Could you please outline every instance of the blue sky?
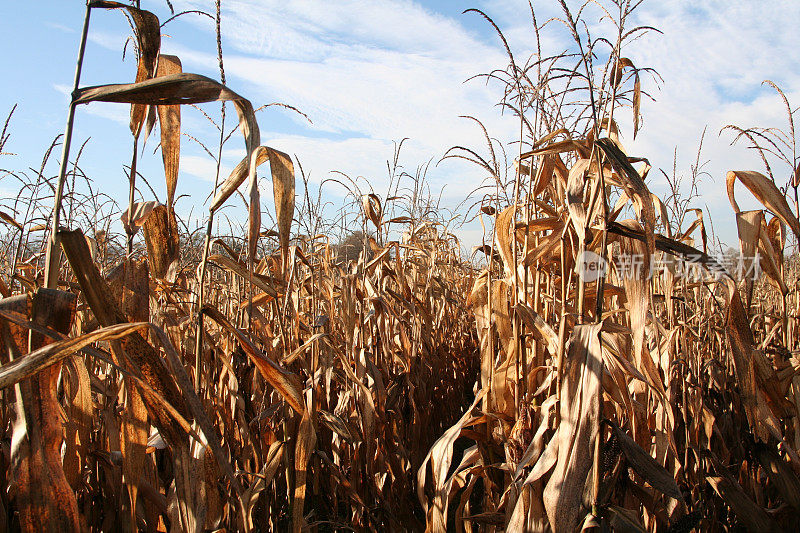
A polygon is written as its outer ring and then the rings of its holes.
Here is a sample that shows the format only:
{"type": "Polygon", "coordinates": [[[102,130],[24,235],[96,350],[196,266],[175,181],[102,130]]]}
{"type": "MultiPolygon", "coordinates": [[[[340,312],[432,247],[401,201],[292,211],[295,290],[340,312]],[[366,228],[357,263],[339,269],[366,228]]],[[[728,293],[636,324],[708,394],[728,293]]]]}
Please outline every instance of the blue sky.
{"type": "MultiPolygon", "coordinates": [[[[288,103],[306,112],[313,122],[274,107],[258,114],[263,143],[295,155],[317,184],[335,170],[366,178],[382,197],[386,186],[386,160],[392,157],[393,142],[408,137],[400,161],[409,172],[456,144],[483,149],[480,132],[459,114],[481,118],[493,136],[508,144],[514,141],[518,125],[495,106],[501,95],[500,88],[477,81],[463,83],[468,77],[506,65],[501,45],[488,25],[473,14],[460,14],[467,7],[480,7],[497,21],[518,57],[526,57],[534,44],[527,3],[518,0],[413,2],[401,0],[345,0],[336,2],[252,0],[223,0],[223,42],[229,86],[258,105],[276,102],[288,103]]],[[[644,127],[633,143],[629,118],[620,119],[624,142],[630,154],[648,157],[653,165],[650,187],[662,197],[666,190],[658,168],[671,172],[676,147],[679,172],[688,173],[704,126],[708,126],[702,160],[709,160],[696,206],[709,210],[718,238],[735,245],[737,233],[724,187],[725,172],[730,169],[761,169],[755,154],[741,147],[729,148],[730,134],[717,135],[724,124],[784,126],[783,102],[761,81],[770,78],[780,85],[795,104],[800,104],[799,41],[800,3],[791,0],[764,2],[710,0],[700,5],[690,0],[645,1],[634,22],[656,26],[665,33],[642,38],[629,52],[637,66],[652,66],[663,76],[663,83],[643,82],[657,100],[643,102],[644,127]]],[[[17,155],[0,155],[0,168],[36,168],[46,147],[63,129],[83,13],[82,0],[8,3],[0,23],[5,81],[0,87],[0,116],[18,102],[6,151],[17,155]]],[[[103,191],[125,204],[127,185],[122,166],[130,161],[131,145],[126,105],[93,104],[77,110],[74,150],[89,137],[81,165],[103,191]]],[[[123,62],[122,50],[130,30],[120,12],[97,10],[93,12],[82,85],[131,81],[135,70],[131,46],[123,62]]],[[[188,14],[163,27],[162,52],[180,56],[185,70],[217,77],[213,25],[209,19],[188,14]]],[[[180,214],[204,215],[206,197],[213,186],[214,164],[197,145],[184,137],[178,193],[180,214]]],[[[486,177],[480,170],[451,161],[430,169],[428,179],[435,194],[444,186],[443,204],[454,207],[486,177]]],[[[164,189],[160,154],[152,153],[158,141],[149,140],[139,167],[163,201],[164,189]]],[[[214,147],[217,134],[197,110],[184,108],[183,130],[214,147]]],[[[235,136],[226,146],[223,168],[230,169],[244,152],[242,140],[235,136]]],[[[567,46],[565,33],[555,30],[546,34],[545,49],[556,53],[567,46]]],[[[557,13],[555,0],[540,0],[533,4],[540,21],[557,13]]],[[[480,241],[480,226],[473,224],[458,231],[468,246],[480,241]]],[[[164,20],[170,15],[165,2],[144,0],[141,4],[164,20]]],[[[176,9],[213,9],[213,2],[172,0],[176,9]]],[[[0,180],[0,196],[17,195],[11,180],[0,180]]],[[[341,190],[326,186],[324,196],[338,202],[341,190]]],[[[739,202],[744,209],[757,207],[744,191],[739,202]]],[[[265,180],[264,210],[271,210],[269,183],[265,180]]],[[[216,118],[219,105],[207,104],[203,109],[216,118]]],[[[58,172],[54,156],[47,174],[58,172]]]]}

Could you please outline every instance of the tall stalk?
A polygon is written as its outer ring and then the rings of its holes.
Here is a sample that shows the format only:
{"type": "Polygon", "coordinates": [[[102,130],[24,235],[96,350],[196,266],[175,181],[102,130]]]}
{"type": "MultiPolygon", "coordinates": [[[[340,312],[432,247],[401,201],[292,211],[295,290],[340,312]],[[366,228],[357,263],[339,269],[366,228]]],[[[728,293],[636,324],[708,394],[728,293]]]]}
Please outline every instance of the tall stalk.
{"type": "MultiPolygon", "coordinates": [[[[215,212],[210,210],[205,235],[202,259],[199,270],[198,283],[197,312],[197,320],[195,336],[195,390],[200,393],[202,382],[201,376],[202,372],[203,320],[202,308],[204,303],[205,293],[204,283],[210,248],[210,244],[215,212]]],[[[223,59],[221,36],[221,0],[215,0],[215,24],[218,62],[221,82],[224,86],[226,82],[223,59]]],[[[225,101],[221,105],[221,118],[220,131],[213,197],[215,197],[219,186],[222,152],[225,139],[225,124],[226,114],[225,101]]]]}
{"type": "Polygon", "coordinates": [[[61,254],[58,241],[58,234],[61,206],[72,137],[76,104],[74,102],[75,95],[79,87],[85,49],[90,19],[91,8],[87,0],[85,14],[74,78],[73,89],[71,94],[67,120],[65,130],[61,161],[55,193],[51,229],[46,251],[45,262],[44,283],[47,288],[56,288],[57,286],[61,254]]]}

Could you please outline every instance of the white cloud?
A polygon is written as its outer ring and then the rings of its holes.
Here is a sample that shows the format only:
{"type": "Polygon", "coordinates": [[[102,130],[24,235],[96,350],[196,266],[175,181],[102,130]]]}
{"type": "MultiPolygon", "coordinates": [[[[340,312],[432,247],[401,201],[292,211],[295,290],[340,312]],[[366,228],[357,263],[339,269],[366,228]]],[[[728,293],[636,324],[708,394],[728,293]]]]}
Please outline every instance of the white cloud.
{"type": "MultiPolygon", "coordinates": [[[[226,73],[249,83],[246,92],[255,101],[280,101],[296,106],[311,117],[316,131],[388,140],[409,137],[430,147],[432,153],[441,153],[452,145],[460,143],[464,123],[457,118],[461,114],[483,114],[487,120],[495,115],[492,107],[500,95],[483,87],[480,82],[461,83],[478,72],[487,72],[503,60],[502,51],[484,44],[459,27],[457,23],[408,2],[352,2],[316,4],[313,8],[302,3],[292,3],[228,1],[224,27],[227,31],[226,73]]],[[[180,56],[195,66],[214,64],[212,55],[180,50],[180,56]]]]}
{"type": "MultiPolygon", "coordinates": [[[[180,161],[180,172],[192,175],[204,181],[213,183],[216,176],[216,161],[207,156],[186,155],[182,155],[180,161]]],[[[230,173],[233,167],[225,164],[220,166],[220,181],[224,180],[230,173]]]]}
{"type": "MultiPolygon", "coordinates": [[[[242,51],[269,57],[303,61],[317,61],[322,57],[329,57],[345,49],[357,50],[371,48],[438,57],[446,56],[455,61],[482,61],[471,54],[476,50],[474,44],[461,49],[457,45],[475,41],[457,21],[437,14],[416,3],[405,0],[348,0],[336,2],[297,1],[289,3],[276,0],[259,1],[249,0],[236,0],[224,4],[226,19],[226,38],[242,51]]],[[[483,52],[490,56],[495,52],[485,46],[483,52]]]]}
{"type": "Polygon", "coordinates": [[[65,33],[76,33],[75,29],[69,27],[63,24],[55,22],[44,22],[45,26],[54,29],[61,31],[65,33]]]}
{"type": "MultiPolygon", "coordinates": [[[[110,51],[119,52],[121,55],[129,35],[126,34],[122,36],[117,33],[93,29],[93,30],[89,32],[87,37],[88,41],[110,51]]],[[[128,44],[129,48],[127,48],[126,52],[134,53],[130,44],[128,44]]]]}
{"type": "Polygon", "coordinates": [[[115,103],[98,102],[94,102],[83,107],[83,109],[86,113],[111,120],[127,127],[130,123],[130,109],[127,105],[123,105],[115,103]]]}
{"type": "MultiPolygon", "coordinates": [[[[448,18],[409,0],[348,0],[340,2],[229,0],[223,3],[225,62],[230,84],[257,104],[278,101],[297,106],[315,121],[312,127],[297,119],[286,134],[261,133],[263,142],[297,155],[317,183],[332,170],[369,178],[378,192],[385,183],[385,162],[392,154],[392,141],[410,136],[402,161],[413,164],[440,157],[448,147],[458,144],[486,151],[479,129],[458,115],[476,115],[486,123],[490,133],[505,142],[516,140],[517,124],[493,107],[502,94],[478,81],[462,84],[468,77],[506,65],[506,55],[488,23],[482,33],[466,17],[448,18]]],[[[664,35],[654,33],[634,43],[625,53],[638,67],[653,67],[665,78],[660,92],[648,78],[644,86],[658,101],[643,101],[644,128],[635,142],[631,141],[630,109],[617,114],[631,155],[647,156],[655,167],[651,175],[652,188],[663,195],[665,182],[656,169],[671,170],[674,150],[677,146],[679,171],[689,172],[703,127],[708,126],[702,158],[710,161],[697,206],[709,205],[719,237],[730,244],[736,242],[732,213],[724,191],[724,172],[734,168],[761,168],[757,156],[743,146],[729,147],[731,134],[717,135],[724,124],[783,126],[783,103],[771,90],[760,85],[768,77],[782,85],[796,105],[800,102],[800,75],[796,74],[800,3],[789,0],[769,2],[671,0],[644,2],[632,23],[656,26],[664,35]]],[[[527,0],[494,0],[481,6],[502,28],[520,63],[524,61],[536,45],[527,0]]],[[[471,167],[444,163],[430,175],[434,187],[449,183],[446,196],[453,199],[477,186],[485,174],[471,167]]],[[[177,39],[164,44],[183,58],[186,69],[212,74],[217,61],[212,52],[180,47],[177,39]]],[[[562,52],[569,44],[565,30],[553,23],[541,34],[545,54],[562,52]]],[[[555,1],[535,3],[539,23],[561,12],[555,1]]],[[[180,9],[207,6],[187,1],[175,6],[180,9]]],[[[207,19],[196,22],[198,28],[211,31],[207,19]]],[[[109,38],[98,33],[94,38],[110,47],[109,38]]],[[[742,207],[755,207],[742,196],[742,207]]],[[[593,32],[601,23],[590,19],[593,32]]]]}
{"type": "MultiPolygon", "coordinates": [[[[760,83],[769,78],[783,88],[793,105],[800,105],[800,77],[797,73],[796,62],[800,39],[795,29],[800,16],[800,3],[790,0],[769,2],[668,0],[645,2],[628,24],[655,26],[664,34],[650,33],[622,52],[639,67],[654,67],[664,80],[660,87],[645,77],[644,88],[656,98],[655,102],[643,100],[644,128],[633,142],[630,108],[615,116],[623,129],[624,141],[631,155],[648,157],[654,168],[650,175],[651,187],[662,196],[666,191],[666,183],[658,168],[671,173],[674,151],[677,147],[679,174],[689,175],[689,166],[694,163],[701,133],[708,126],[700,160],[709,162],[702,169],[711,175],[703,177],[696,206],[709,207],[718,237],[729,244],[737,243],[733,213],[725,192],[725,173],[733,169],[764,169],[755,151],[746,149],[744,144],[729,146],[734,136],[731,132],[718,133],[726,124],[786,128],[787,122],[783,100],[769,87],[760,83]]],[[[527,0],[493,0],[484,4],[485,11],[501,26],[520,62],[535,45],[527,0]]],[[[558,53],[568,44],[563,29],[556,26],[545,29],[545,53],[558,53]]],[[[535,4],[539,24],[549,17],[562,15],[554,1],[535,4]]],[[[737,199],[743,209],[761,207],[747,192],[737,187],[737,199]]],[[[587,19],[593,34],[597,37],[600,25],[591,15],[587,19]]],[[[786,165],[776,179],[782,185],[790,170],[786,165]]]]}
{"type": "MultiPolygon", "coordinates": [[[[291,135],[262,132],[262,142],[297,155],[314,183],[330,176],[330,171],[341,171],[353,178],[364,176],[378,194],[385,194],[388,184],[386,160],[392,157],[394,142],[407,137],[401,156],[405,171],[415,175],[417,166],[436,161],[453,145],[464,145],[484,151],[484,139],[478,126],[459,115],[473,115],[485,122],[491,134],[510,141],[519,125],[511,117],[500,117],[495,105],[502,94],[494,87],[487,87],[480,79],[464,83],[467,78],[504,64],[504,51],[462,27],[459,21],[441,16],[415,3],[404,1],[313,3],[258,2],[239,0],[224,3],[225,64],[228,83],[257,104],[277,101],[290,104],[307,113],[314,123],[311,127],[298,118],[291,135]]],[[[453,207],[481,182],[485,173],[475,167],[456,161],[447,161],[429,171],[428,180],[434,197],[444,187],[443,201],[453,207]]],[[[202,71],[215,63],[214,53],[188,49],[171,42],[171,50],[182,58],[186,69],[202,71]]],[[[197,7],[188,2],[180,9],[197,7]]],[[[204,20],[196,24],[207,29],[204,20]]]]}
{"type": "MultiPolygon", "coordinates": [[[[685,169],[694,159],[703,126],[708,126],[701,159],[710,161],[704,169],[711,174],[702,187],[699,205],[707,204],[716,223],[715,228],[719,237],[731,245],[737,242],[733,213],[725,193],[724,177],[727,171],[735,169],[762,169],[760,158],[743,144],[729,147],[734,135],[730,132],[718,133],[727,123],[741,126],[786,127],[786,117],[782,100],[770,87],[760,85],[763,79],[772,79],[784,89],[796,105],[800,100],[800,77],[796,73],[796,51],[800,42],[794,29],[800,17],[800,3],[789,1],[761,2],[724,2],[715,0],[704,3],[677,0],[670,2],[645,4],[640,13],[640,23],[657,26],[664,34],[650,37],[632,49],[635,63],[654,67],[664,78],[663,90],[655,93],[658,102],[643,103],[646,126],[633,148],[651,157],[652,162],[666,170],[671,168],[672,150],[677,146],[680,165],[685,169]]],[[[738,194],[743,208],[761,207],[744,192],[738,194]]],[[[775,175],[780,185],[787,177],[775,175]]]]}

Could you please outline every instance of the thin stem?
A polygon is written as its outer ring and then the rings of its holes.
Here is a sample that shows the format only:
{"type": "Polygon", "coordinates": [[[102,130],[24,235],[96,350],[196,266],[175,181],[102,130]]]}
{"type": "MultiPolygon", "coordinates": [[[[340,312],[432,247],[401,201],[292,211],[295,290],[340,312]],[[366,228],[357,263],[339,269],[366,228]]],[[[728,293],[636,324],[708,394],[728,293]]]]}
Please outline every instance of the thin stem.
{"type": "Polygon", "coordinates": [[[134,214],[135,192],[136,173],[138,154],[138,135],[134,136],[132,160],[130,166],[129,183],[129,200],[128,204],[127,231],[127,252],[129,259],[132,254],[133,248],[133,238],[135,233],[134,226],[134,214]]]}
{"type": "Polygon", "coordinates": [[[46,251],[44,281],[46,288],[56,288],[58,279],[59,267],[61,254],[58,245],[58,231],[60,219],[60,213],[73,130],[75,110],[75,96],[79,87],[85,49],[90,19],[91,8],[87,2],[76,67],[73,87],[64,137],[64,141],[58,179],[55,192],[51,230],[46,251]]]}
{"type": "MultiPolygon", "coordinates": [[[[202,307],[204,303],[205,292],[204,287],[204,282],[210,248],[210,244],[215,212],[210,210],[205,236],[203,252],[198,281],[198,291],[197,320],[195,342],[195,389],[200,395],[202,369],[203,321],[202,307]]],[[[224,85],[226,81],[223,60],[221,37],[221,0],[217,0],[215,22],[218,59],[221,83],[224,85]]],[[[219,186],[222,152],[225,139],[225,126],[226,110],[224,101],[221,105],[221,120],[214,189],[215,197],[219,186]]]]}

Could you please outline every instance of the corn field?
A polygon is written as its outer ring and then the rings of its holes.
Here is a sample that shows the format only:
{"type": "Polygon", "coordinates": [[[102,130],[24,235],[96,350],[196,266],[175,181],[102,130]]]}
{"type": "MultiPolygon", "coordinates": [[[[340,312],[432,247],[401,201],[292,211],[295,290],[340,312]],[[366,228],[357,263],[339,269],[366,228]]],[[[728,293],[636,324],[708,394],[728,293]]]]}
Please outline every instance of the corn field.
{"type": "MultiPolygon", "coordinates": [[[[799,171],[792,106],[779,87],[769,82],[787,109],[786,129],[726,125],[721,133],[742,149],[756,150],[765,165],[759,170],[730,170],[724,180],[746,273],[717,259],[696,196],[697,164],[686,181],[666,174],[673,192],[662,199],[648,188],[649,159],[626,151],[620,133],[641,134],[648,83],[659,75],[625,55],[640,35],[658,30],[628,25],[640,2],[613,0],[582,3],[554,0],[562,16],[543,22],[531,7],[532,32],[567,31],[574,45],[564,53],[540,50],[520,61],[489,15],[468,9],[493,28],[509,62],[482,76],[504,87],[501,108],[519,121],[519,137],[504,145],[485,130],[485,146],[454,146],[442,159],[470,160],[487,178],[462,208],[484,227],[484,243],[468,255],[434,201],[422,195],[424,177],[394,174],[386,194],[363,190],[345,175],[336,181],[348,191],[343,216],[357,229],[350,254],[334,238],[322,208],[325,193],[310,186],[296,158],[262,143],[254,104],[225,83],[218,0],[209,17],[217,21],[218,79],[183,71],[179,57],[160,54],[161,19],[176,17],[171,6],[91,0],[88,4],[65,134],[47,153],[62,148],[58,176],[1,171],[21,183],[19,197],[1,200],[0,308],[0,531],[347,531],[567,532],[800,531],[800,265],[795,244],[800,240],[799,171]],[[83,172],[72,143],[73,120],[92,102],[113,102],[130,108],[129,198],[109,198],[83,172]],[[202,223],[194,230],[176,214],[175,195],[181,158],[181,115],[201,105],[218,107],[219,146],[206,149],[218,171],[202,223]],[[138,67],[133,83],[82,87],[80,75],[90,16],[111,16],[120,11],[131,23],[138,67]],[[157,135],[164,171],[166,198],[142,195],[136,165],[146,138],[157,135]],[[243,139],[247,154],[227,177],[219,175],[223,144],[243,139]],[[223,227],[215,215],[237,196],[249,207],[246,221],[223,227]],[[273,220],[262,220],[259,169],[271,175],[273,220]],[[585,19],[599,10],[611,32],[591,36],[585,19]],[[742,212],[736,198],[752,195],[763,207],[742,212]]],[[[0,136],[0,154],[14,127],[12,109],[0,136]]]]}

